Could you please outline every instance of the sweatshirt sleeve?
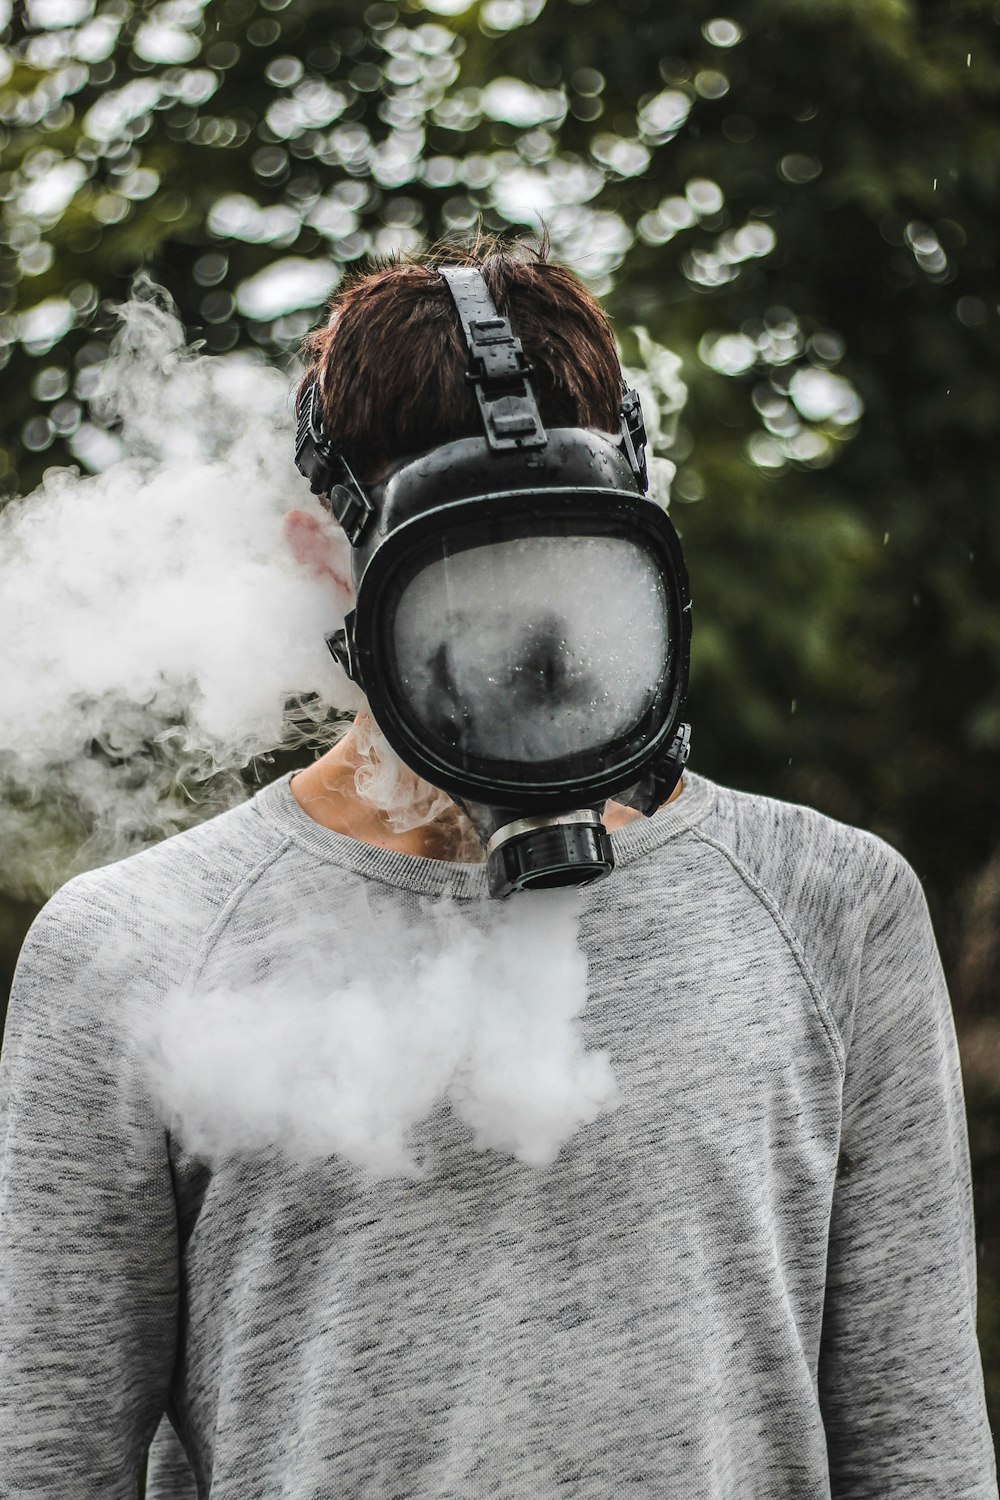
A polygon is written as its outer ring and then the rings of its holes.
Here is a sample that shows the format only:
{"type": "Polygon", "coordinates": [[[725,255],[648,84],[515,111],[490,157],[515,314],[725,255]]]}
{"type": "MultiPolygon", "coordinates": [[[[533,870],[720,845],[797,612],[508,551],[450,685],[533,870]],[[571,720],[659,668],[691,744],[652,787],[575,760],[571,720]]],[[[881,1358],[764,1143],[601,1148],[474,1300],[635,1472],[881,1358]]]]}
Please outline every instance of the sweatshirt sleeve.
{"type": "Polygon", "coordinates": [[[844,1082],[840,1163],[833,1201],[818,1388],[827,1436],[832,1500],[997,1500],[996,1468],[986,1411],[976,1327],[976,1258],[967,1129],[960,1065],[951,1007],[921,887],[910,867],[895,854],[869,922],[862,957],[844,1082]]]}
{"type": "Polygon", "coordinates": [[[130,1006],[137,991],[136,925],[125,904],[109,899],[99,873],[75,880],[47,905],[26,939],[10,1003],[0,1068],[0,1488],[12,1500],[135,1500],[142,1461],[165,1404],[174,1359],[178,1293],[176,1216],[165,1134],[146,1098],[130,1042],[130,1006]]]}

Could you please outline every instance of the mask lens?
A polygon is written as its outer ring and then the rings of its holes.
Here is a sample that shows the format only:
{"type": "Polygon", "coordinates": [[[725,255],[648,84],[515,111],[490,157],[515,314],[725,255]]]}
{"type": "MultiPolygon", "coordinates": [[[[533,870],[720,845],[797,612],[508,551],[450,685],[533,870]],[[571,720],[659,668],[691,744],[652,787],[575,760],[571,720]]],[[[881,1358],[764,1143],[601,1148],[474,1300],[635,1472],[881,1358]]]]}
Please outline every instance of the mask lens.
{"type": "Polygon", "coordinates": [[[535,772],[541,762],[597,759],[604,748],[629,736],[653,707],[667,671],[670,642],[667,594],[658,563],[641,541],[612,536],[531,534],[437,552],[416,569],[400,596],[389,629],[399,699],[415,728],[457,761],[504,762],[513,774],[535,772]]]}

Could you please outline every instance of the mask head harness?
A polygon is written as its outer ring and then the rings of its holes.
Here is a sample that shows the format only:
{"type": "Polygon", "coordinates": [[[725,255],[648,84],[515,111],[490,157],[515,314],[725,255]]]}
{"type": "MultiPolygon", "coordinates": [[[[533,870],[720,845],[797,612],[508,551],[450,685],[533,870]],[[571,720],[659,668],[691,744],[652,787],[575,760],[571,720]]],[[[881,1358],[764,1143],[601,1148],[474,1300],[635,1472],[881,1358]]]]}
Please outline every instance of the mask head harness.
{"type": "Polygon", "coordinates": [[[676,787],[689,753],[690,729],[683,721],[690,647],[690,599],[679,541],[663,509],[647,498],[646,435],[637,392],[623,390],[618,433],[543,426],[531,382],[531,367],[508,319],[500,316],[478,268],[442,268],[463,332],[483,432],[403,459],[375,483],[361,483],[324,429],[317,381],[304,388],[298,410],[295,464],[343,528],[351,544],[356,607],[326,640],[337,661],[366,694],[373,716],[394,750],[418,775],[447,792],[467,812],[483,841],[492,896],[528,888],[587,883],[612,871],[615,856],[601,817],[608,797],[650,816],[676,787]]]}

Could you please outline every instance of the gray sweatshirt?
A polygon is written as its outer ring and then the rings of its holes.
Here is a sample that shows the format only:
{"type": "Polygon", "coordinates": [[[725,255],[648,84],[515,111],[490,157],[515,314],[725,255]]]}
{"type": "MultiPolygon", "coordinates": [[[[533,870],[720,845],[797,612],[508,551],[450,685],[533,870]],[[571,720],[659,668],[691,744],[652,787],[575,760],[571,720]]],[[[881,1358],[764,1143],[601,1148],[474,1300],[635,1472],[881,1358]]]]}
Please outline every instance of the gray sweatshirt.
{"type": "Polygon", "coordinates": [[[590,994],[578,1024],[588,1049],[607,1049],[622,1103],[576,1131],[547,1168],[474,1146],[470,1130],[441,1102],[416,1132],[432,1168],[424,1180],[373,1180],[337,1155],[304,1163],[267,1147],[204,1161],[163,1123],[135,1042],[136,1022],[181,988],[194,995],[295,983],[294,948],[282,940],[306,910],[338,913],[412,911],[450,890],[461,912],[485,896],[484,871],[365,847],[313,823],[281,780],[241,807],[136,857],[69,882],[46,907],[27,938],[11,1004],[0,1078],[0,1497],[10,1500],[132,1500],[150,1442],[150,1500],[678,1500],[997,1500],[997,1485],[975,1329],[976,1273],[966,1122],[952,1015],[921,890],[911,868],[883,842],[802,808],[732,792],[690,774],[676,803],[614,835],[617,871],[580,895],[590,994]]]}

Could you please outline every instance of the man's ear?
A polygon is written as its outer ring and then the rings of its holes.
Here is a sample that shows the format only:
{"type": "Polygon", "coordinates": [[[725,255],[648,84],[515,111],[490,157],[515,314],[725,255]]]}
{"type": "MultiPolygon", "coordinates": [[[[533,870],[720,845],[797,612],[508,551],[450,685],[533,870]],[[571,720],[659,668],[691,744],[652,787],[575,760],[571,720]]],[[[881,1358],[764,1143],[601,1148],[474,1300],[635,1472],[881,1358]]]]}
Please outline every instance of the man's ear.
{"type": "Polygon", "coordinates": [[[283,521],[285,538],[296,561],[315,578],[329,577],[341,592],[347,604],[353,597],[353,589],[342,537],[317,517],[301,510],[293,510],[285,514],[283,521]]]}

